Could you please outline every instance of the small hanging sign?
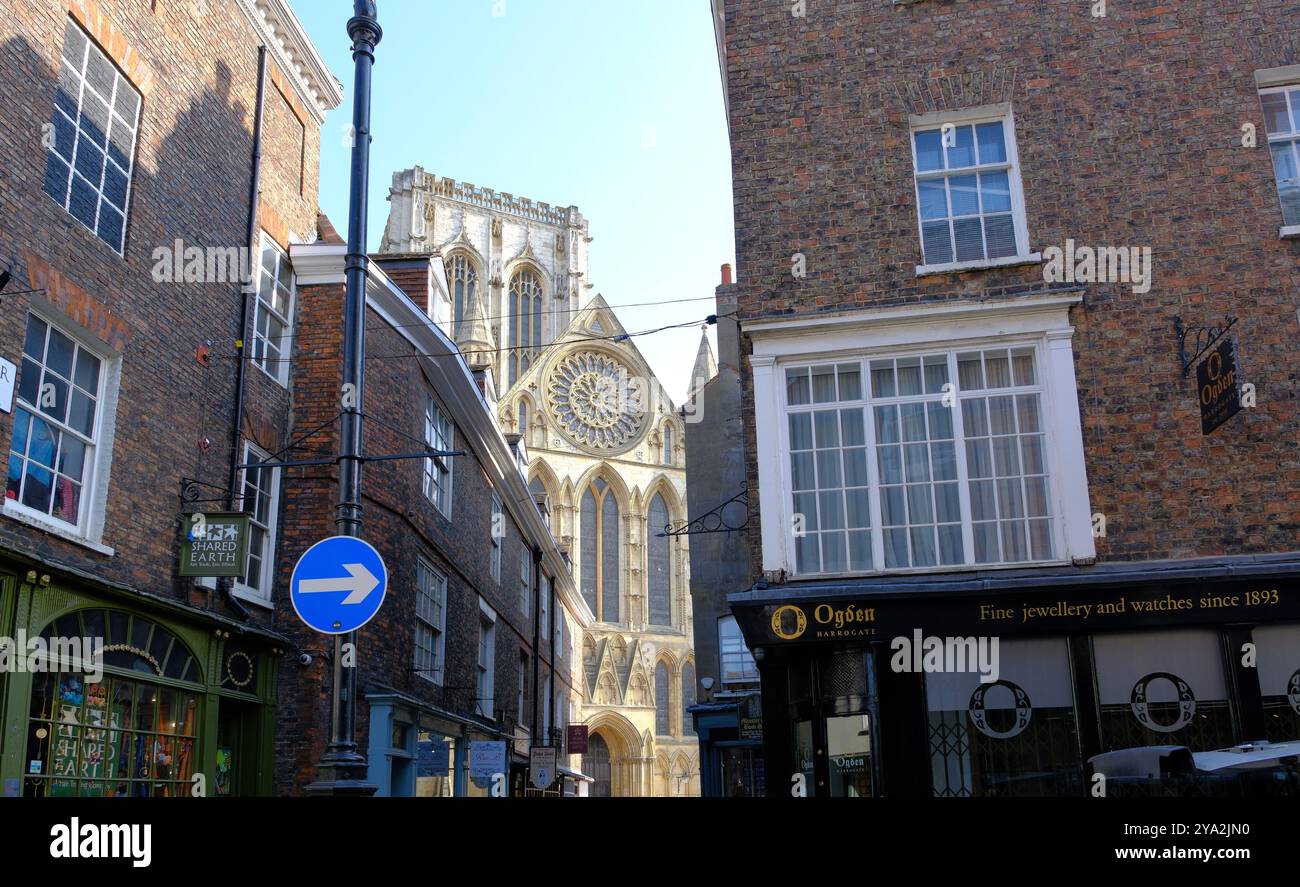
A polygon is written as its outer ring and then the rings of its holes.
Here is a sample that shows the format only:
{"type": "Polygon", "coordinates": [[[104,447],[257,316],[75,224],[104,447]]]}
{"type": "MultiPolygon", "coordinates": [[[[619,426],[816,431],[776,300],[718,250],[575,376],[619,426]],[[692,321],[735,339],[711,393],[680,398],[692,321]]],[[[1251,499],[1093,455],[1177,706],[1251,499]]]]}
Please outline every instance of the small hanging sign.
{"type": "Polygon", "coordinates": [[[1242,410],[1242,395],[1234,340],[1226,337],[1218,346],[1208,352],[1205,358],[1197,367],[1198,398],[1200,405],[1203,435],[1209,435],[1242,410]]]}

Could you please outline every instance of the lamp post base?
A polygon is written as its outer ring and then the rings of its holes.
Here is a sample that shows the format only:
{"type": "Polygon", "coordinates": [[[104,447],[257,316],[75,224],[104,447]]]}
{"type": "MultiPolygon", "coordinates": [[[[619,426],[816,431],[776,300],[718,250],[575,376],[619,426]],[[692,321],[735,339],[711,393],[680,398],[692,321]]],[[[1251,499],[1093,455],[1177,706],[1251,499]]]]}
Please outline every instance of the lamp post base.
{"type": "Polygon", "coordinates": [[[372,797],[378,792],[378,786],[367,782],[368,769],[365,759],[359,755],[343,760],[322,760],[317,766],[317,779],[306,787],[306,794],[311,797],[372,797]]]}

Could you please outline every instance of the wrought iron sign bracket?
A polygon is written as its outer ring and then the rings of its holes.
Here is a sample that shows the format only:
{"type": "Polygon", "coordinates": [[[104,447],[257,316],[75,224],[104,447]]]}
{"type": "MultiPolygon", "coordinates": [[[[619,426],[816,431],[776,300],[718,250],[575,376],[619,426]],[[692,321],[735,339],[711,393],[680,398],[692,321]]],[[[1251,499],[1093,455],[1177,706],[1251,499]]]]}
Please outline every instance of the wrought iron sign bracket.
{"type": "Polygon", "coordinates": [[[1199,358],[1204,354],[1235,325],[1237,319],[1231,315],[1226,315],[1222,326],[1203,326],[1189,329],[1184,327],[1181,316],[1174,317],[1175,331],[1178,338],[1179,358],[1182,365],[1183,378],[1188,378],[1191,369],[1199,358]],[[1187,355],[1187,338],[1193,336],[1192,341],[1195,352],[1189,359],[1187,355]]]}
{"type": "Polygon", "coordinates": [[[182,477],[181,482],[181,490],[180,497],[183,504],[203,504],[219,502],[225,502],[229,492],[226,488],[194,479],[182,477]],[[204,491],[213,491],[222,494],[218,496],[204,496],[204,491]]]}
{"type": "Polygon", "coordinates": [[[672,522],[665,526],[664,531],[656,534],[657,538],[737,532],[746,528],[749,520],[749,512],[748,493],[747,488],[734,497],[701,516],[683,521],[672,522]],[[727,520],[726,513],[729,507],[738,504],[744,506],[744,520],[734,525],[727,520]]]}

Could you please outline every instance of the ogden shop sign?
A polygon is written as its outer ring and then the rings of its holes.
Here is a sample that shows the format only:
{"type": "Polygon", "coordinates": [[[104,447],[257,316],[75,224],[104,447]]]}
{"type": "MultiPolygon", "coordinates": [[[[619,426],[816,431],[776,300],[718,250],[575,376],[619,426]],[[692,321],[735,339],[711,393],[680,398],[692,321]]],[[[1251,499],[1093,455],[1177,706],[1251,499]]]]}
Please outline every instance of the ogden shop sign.
{"type": "Polygon", "coordinates": [[[1234,340],[1226,338],[1197,366],[1197,387],[1200,406],[1203,435],[1210,434],[1242,410],[1242,393],[1234,340]]]}

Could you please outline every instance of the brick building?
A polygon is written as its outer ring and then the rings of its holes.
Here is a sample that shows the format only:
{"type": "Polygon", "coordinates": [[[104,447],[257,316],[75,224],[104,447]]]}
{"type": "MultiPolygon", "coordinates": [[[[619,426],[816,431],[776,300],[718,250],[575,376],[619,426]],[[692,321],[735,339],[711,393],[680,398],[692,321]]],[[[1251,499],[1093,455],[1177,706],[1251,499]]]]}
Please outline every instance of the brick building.
{"type": "MultiPolygon", "coordinates": [[[[1191,750],[1203,775],[1244,756],[1204,754],[1252,740],[1295,741],[1300,734],[1300,495],[1296,143],[1300,122],[1300,39],[1283,24],[1298,12],[1294,2],[1071,3],[959,2],[779,3],[713,0],[733,151],[738,277],[754,587],[729,598],[762,671],[767,769],[817,795],[1083,794],[1094,789],[1092,757],[1127,748],[1174,744],[1191,750]],[[983,672],[927,658],[968,638],[971,655],[992,654],[983,672]]],[[[1197,783],[1203,791],[1238,791],[1242,785],[1221,769],[1197,783]]]]}
{"type": "Polygon", "coordinates": [[[320,125],[343,95],[284,2],[151,3],[36,0],[8,7],[0,33],[6,113],[0,125],[0,202],[5,206],[0,255],[8,273],[0,299],[0,356],[17,368],[15,396],[0,389],[0,439],[9,469],[0,527],[0,637],[103,638],[105,681],[87,683],[79,669],[35,673],[10,666],[0,676],[0,770],[6,795],[190,795],[194,775],[204,774],[207,794],[269,793],[278,658],[292,651],[268,592],[277,518],[259,505],[261,474],[234,470],[250,455],[286,444],[291,397],[274,356],[285,344],[286,287],[273,284],[290,242],[315,238],[320,125]],[[248,572],[207,589],[177,572],[183,512],[240,510],[256,511],[248,572]],[[246,338],[253,347],[244,361],[236,344],[246,338]]]}
{"type": "MultiPolygon", "coordinates": [[[[485,796],[492,788],[470,779],[470,742],[506,742],[510,794],[527,794],[527,766],[532,745],[559,748],[562,779],[549,791],[574,793],[581,781],[563,754],[569,704],[576,690],[576,640],[592,620],[574,585],[567,557],[552,537],[548,517],[528,488],[526,445],[499,432],[494,421],[490,374],[473,372],[450,336],[451,310],[443,261],[434,254],[420,259],[374,257],[368,291],[365,455],[388,456],[436,451],[458,455],[371,463],[363,475],[364,536],[380,551],[389,570],[389,592],[383,609],[358,635],[358,735],[380,795],[436,797],[485,796]]],[[[301,335],[296,345],[292,372],[300,453],[338,451],[339,381],[342,377],[341,325],[346,245],[326,227],[319,242],[292,247],[301,335]]],[[[329,664],[322,638],[293,620],[283,629],[313,660],[307,667],[286,660],[281,667],[281,722],[276,738],[276,793],[300,793],[311,780],[330,733],[329,664]]],[[[315,541],[332,535],[337,472],[308,467],[284,469],[283,535],[277,587],[286,588],[297,557],[315,541]]]]}

